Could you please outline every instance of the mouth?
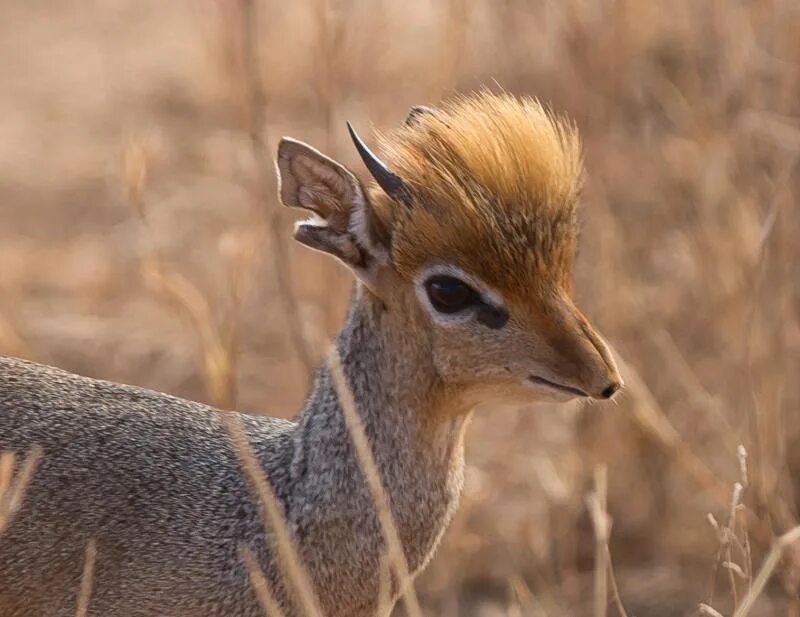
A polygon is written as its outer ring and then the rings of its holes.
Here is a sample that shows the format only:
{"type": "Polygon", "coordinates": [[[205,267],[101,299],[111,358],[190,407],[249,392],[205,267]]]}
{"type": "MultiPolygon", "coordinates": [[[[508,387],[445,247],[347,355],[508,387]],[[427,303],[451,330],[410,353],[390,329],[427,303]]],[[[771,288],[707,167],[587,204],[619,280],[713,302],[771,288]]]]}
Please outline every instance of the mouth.
{"type": "Polygon", "coordinates": [[[558,392],[562,394],[566,394],[571,396],[584,397],[588,398],[590,396],[587,393],[577,388],[557,383],[534,375],[529,375],[526,381],[537,386],[541,386],[558,392]]]}

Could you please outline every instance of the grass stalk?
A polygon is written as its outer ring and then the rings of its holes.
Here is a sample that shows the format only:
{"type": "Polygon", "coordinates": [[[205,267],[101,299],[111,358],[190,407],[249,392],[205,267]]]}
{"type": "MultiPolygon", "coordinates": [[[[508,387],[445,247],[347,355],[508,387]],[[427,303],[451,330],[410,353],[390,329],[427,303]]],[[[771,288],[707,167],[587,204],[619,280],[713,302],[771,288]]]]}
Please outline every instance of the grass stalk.
{"type": "Polygon", "coordinates": [[[594,468],[594,492],[589,498],[588,502],[590,514],[594,531],[595,541],[594,584],[593,600],[594,606],[593,613],[594,617],[606,617],[608,604],[608,574],[607,570],[608,562],[606,554],[611,523],[607,513],[607,469],[605,465],[599,464],[594,468]]]}
{"type": "Polygon", "coordinates": [[[421,617],[422,613],[409,572],[408,565],[397,528],[393,518],[386,493],[354,399],[342,367],[338,351],[334,346],[329,355],[328,361],[334,385],[342,408],[345,421],[353,443],[359,464],[367,482],[375,506],[386,544],[387,556],[398,579],[398,586],[409,617],[421,617]]]}
{"type": "Polygon", "coordinates": [[[612,523],[607,511],[607,491],[608,481],[606,464],[597,464],[594,470],[594,491],[587,499],[587,503],[595,537],[595,555],[593,603],[593,617],[606,617],[608,612],[609,590],[620,617],[628,617],[622,601],[614,572],[609,545],[612,523]]]}
{"type": "Polygon", "coordinates": [[[240,556],[248,572],[251,586],[254,591],[264,613],[268,617],[285,617],[273,595],[269,582],[263,572],[255,556],[250,548],[246,546],[240,546],[240,556]]]}
{"type": "Polygon", "coordinates": [[[233,413],[222,413],[222,422],[232,442],[234,450],[246,477],[258,500],[264,531],[273,539],[282,572],[294,591],[294,598],[306,617],[322,617],[322,611],[309,575],[304,566],[292,538],[283,509],[277,498],[248,441],[238,417],[233,413]]]}
{"type": "Polygon", "coordinates": [[[95,539],[90,539],[87,543],[85,551],[85,555],[76,610],[75,617],[86,617],[91,597],[93,585],[96,560],[97,553],[95,539]]]}
{"type": "Polygon", "coordinates": [[[764,589],[766,585],[787,549],[800,539],[800,525],[793,528],[778,538],[774,543],[770,551],[764,561],[761,568],[755,578],[751,587],[734,613],[732,617],[747,617],[752,609],[755,602],[764,589]]]}
{"type": "Polygon", "coordinates": [[[43,457],[43,451],[39,446],[34,446],[25,457],[17,474],[13,478],[13,471],[16,458],[13,452],[4,452],[0,458],[0,502],[0,534],[2,534],[19,508],[24,498],[25,492],[43,457]]]}
{"type": "Polygon", "coordinates": [[[287,234],[281,218],[281,210],[274,198],[275,186],[273,175],[274,166],[267,149],[266,126],[266,92],[263,81],[259,49],[258,25],[259,19],[257,0],[240,0],[242,39],[245,84],[247,91],[249,112],[247,130],[256,166],[260,200],[268,210],[267,219],[275,278],[278,289],[277,296],[282,304],[283,313],[292,347],[305,372],[307,382],[316,367],[315,357],[304,326],[296,292],[293,286],[287,234]]]}

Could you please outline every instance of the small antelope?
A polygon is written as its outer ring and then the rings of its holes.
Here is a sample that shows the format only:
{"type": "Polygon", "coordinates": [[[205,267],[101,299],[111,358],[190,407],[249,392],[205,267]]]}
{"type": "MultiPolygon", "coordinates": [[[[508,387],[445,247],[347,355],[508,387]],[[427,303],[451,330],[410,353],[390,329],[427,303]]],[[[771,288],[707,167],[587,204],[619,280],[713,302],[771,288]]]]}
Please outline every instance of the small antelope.
{"type": "MultiPolygon", "coordinates": [[[[576,130],[533,100],[483,93],[450,101],[438,109],[414,108],[403,125],[382,141],[382,161],[350,130],[356,148],[374,181],[365,187],[351,171],[302,142],[283,138],[277,150],[282,204],[311,211],[316,216],[296,226],[296,241],[341,260],[355,275],[356,289],[347,321],[334,343],[391,507],[410,571],[416,575],[428,562],[457,506],[463,482],[465,428],[473,409],[503,401],[609,399],[623,384],[608,347],[569,298],[583,164],[576,130]]],[[[0,617],[66,616],[74,614],[86,543],[94,538],[98,553],[88,614],[109,617],[254,617],[262,614],[239,551],[245,545],[256,557],[285,616],[302,615],[289,583],[281,575],[273,539],[265,530],[218,410],[156,392],[86,378],[16,359],[0,359],[0,450],[23,452],[38,444],[45,454],[18,512],[0,540],[0,617]]],[[[285,514],[295,544],[325,617],[372,617],[377,613],[384,543],[382,530],[347,427],[329,366],[323,364],[296,422],[242,414],[238,417],[285,514]]]]}

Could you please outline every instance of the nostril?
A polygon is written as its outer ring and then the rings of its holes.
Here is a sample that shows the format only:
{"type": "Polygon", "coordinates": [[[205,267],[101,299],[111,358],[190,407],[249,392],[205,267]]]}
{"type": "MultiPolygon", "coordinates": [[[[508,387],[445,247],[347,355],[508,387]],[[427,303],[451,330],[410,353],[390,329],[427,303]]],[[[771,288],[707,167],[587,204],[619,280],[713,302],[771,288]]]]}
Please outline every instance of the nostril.
{"type": "Polygon", "coordinates": [[[607,388],[603,390],[601,394],[603,398],[608,399],[610,398],[620,390],[621,384],[615,382],[610,384],[607,388]]]}

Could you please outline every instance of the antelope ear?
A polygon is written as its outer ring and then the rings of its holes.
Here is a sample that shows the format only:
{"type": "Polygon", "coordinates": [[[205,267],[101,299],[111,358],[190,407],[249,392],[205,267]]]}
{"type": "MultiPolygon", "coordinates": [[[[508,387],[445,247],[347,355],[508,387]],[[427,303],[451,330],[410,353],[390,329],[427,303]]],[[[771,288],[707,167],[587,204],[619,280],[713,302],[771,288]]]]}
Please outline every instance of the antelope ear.
{"type": "Polygon", "coordinates": [[[365,271],[376,262],[386,262],[388,252],[377,240],[371,230],[370,222],[372,214],[362,186],[356,176],[343,166],[306,144],[289,138],[282,138],[278,146],[277,161],[280,199],[285,206],[302,208],[312,211],[316,216],[309,220],[296,224],[294,237],[299,242],[314,249],[331,254],[356,271],[365,271]]]}

